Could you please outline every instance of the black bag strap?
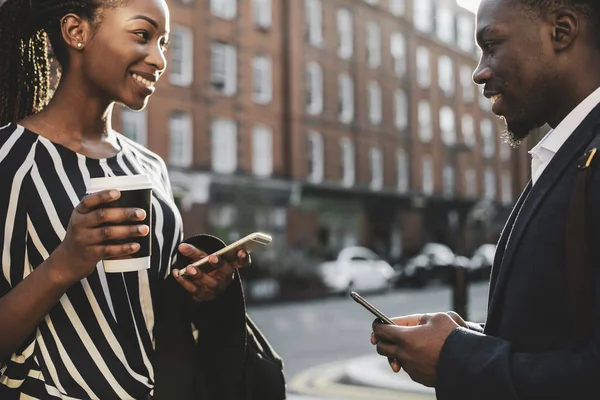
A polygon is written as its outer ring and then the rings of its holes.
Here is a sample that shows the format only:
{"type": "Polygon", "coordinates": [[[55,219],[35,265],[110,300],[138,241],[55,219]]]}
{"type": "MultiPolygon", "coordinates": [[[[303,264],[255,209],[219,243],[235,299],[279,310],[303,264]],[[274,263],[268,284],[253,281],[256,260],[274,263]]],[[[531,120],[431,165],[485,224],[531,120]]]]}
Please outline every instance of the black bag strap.
{"type": "Polygon", "coordinates": [[[587,147],[583,155],[578,161],[574,184],[567,212],[565,239],[566,262],[566,274],[570,315],[573,328],[574,347],[580,347],[588,341],[593,334],[593,320],[592,316],[594,301],[594,288],[590,255],[588,246],[587,231],[587,199],[588,183],[592,177],[593,168],[589,168],[600,150],[600,135],[596,135],[587,147]]]}

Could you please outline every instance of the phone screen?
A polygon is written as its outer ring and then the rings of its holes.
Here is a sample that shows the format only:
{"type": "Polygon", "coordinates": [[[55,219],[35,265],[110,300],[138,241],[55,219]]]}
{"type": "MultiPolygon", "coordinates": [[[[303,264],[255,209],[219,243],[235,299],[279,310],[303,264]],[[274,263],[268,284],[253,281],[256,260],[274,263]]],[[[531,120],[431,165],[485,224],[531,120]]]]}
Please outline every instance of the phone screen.
{"type": "Polygon", "coordinates": [[[395,323],[388,317],[361,296],[355,292],[351,292],[351,296],[356,302],[360,304],[374,315],[385,324],[395,325],[395,323]]]}

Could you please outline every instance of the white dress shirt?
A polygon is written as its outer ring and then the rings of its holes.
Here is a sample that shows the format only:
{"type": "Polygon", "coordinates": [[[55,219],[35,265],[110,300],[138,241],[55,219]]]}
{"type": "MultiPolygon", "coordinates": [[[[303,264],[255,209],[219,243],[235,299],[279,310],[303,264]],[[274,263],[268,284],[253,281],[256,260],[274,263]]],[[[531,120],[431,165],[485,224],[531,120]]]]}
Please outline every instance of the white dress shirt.
{"type": "Polygon", "coordinates": [[[532,185],[534,185],[554,156],[569,137],[582,122],[585,118],[600,102],[600,87],[593,92],[568,114],[553,130],[549,131],[539,143],[528,152],[532,155],[531,165],[532,185]]]}

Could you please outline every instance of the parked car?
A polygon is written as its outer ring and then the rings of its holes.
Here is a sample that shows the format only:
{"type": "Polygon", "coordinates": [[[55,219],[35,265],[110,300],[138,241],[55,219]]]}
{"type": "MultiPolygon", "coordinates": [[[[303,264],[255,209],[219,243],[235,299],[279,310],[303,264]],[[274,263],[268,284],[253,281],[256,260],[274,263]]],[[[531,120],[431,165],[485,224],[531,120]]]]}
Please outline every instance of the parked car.
{"type": "Polygon", "coordinates": [[[433,280],[440,280],[444,282],[450,282],[454,275],[454,266],[459,266],[468,267],[469,259],[463,256],[457,255],[446,245],[439,243],[427,243],[417,255],[407,260],[403,266],[398,266],[399,276],[398,282],[408,283],[414,286],[419,287],[425,286],[429,282],[433,280]]]}
{"type": "Polygon", "coordinates": [[[342,249],[335,260],[324,262],[319,265],[318,270],[325,285],[330,293],[345,294],[349,293],[354,290],[358,292],[382,292],[386,291],[392,287],[395,276],[395,271],[389,263],[379,257],[376,253],[365,247],[354,246],[342,249]]]}
{"type": "Polygon", "coordinates": [[[472,280],[485,280],[489,279],[496,249],[496,244],[483,244],[475,250],[469,261],[469,275],[472,280]]]}

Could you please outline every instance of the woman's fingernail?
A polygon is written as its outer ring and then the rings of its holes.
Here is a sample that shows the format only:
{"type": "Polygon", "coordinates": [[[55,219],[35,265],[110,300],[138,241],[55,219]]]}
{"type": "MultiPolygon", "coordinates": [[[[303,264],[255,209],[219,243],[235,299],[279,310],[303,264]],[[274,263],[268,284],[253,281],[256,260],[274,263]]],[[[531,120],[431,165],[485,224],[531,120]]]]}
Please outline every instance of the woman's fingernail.
{"type": "Polygon", "coordinates": [[[209,262],[213,264],[219,263],[218,262],[218,257],[215,255],[211,255],[209,258],[209,262]]]}
{"type": "Polygon", "coordinates": [[[242,251],[241,258],[243,259],[247,257],[247,253],[244,251],[243,253],[242,251]]]}
{"type": "Polygon", "coordinates": [[[110,198],[114,199],[118,198],[119,194],[120,193],[116,190],[110,190],[109,194],[110,198]]]}
{"type": "Polygon", "coordinates": [[[189,275],[196,275],[197,273],[196,269],[192,267],[190,268],[188,268],[186,266],[186,270],[189,275]]]}

